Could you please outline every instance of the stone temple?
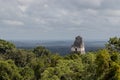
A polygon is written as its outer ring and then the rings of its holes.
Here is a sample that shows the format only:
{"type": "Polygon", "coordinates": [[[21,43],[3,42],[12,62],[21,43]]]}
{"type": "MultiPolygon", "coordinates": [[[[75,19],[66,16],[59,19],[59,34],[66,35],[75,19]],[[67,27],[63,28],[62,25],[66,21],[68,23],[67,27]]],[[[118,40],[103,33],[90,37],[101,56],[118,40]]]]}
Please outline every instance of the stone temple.
{"type": "Polygon", "coordinates": [[[75,38],[75,39],[74,43],[71,48],[71,51],[73,52],[82,53],[80,54],[85,54],[85,50],[84,43],[82,37],[78,36],[75,38]]]}

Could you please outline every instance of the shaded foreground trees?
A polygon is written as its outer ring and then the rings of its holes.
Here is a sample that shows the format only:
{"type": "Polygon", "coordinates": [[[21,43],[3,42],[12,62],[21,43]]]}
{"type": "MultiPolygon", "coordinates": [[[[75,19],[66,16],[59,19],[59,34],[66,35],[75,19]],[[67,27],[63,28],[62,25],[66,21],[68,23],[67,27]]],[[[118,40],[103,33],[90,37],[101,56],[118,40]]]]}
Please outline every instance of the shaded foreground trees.
{"type": "MultiPolygon", "coordinates": [[[[107,47],[106,49],[100,50],[96,52],[89,52],[86,54],[70,54],[63,57],[58,54],[50,54],[52,53],[43,47],[39,46],[31,50],[16,49],[16,48],[12,43],[8,42],[6,44],[6,41],[2,40],[2,43],[0,40],[0,45],[3,45],[1,46],[0,47],[0,80],[120,80],[120,54],[118,48],[114,50],[113,48],[112,49],[107,47]],[[4,46],[3,44],[4,42],[4,46]]],[[[112,44],[108,42],[110,46],[111,45],[112,44]]],[[[111,46],[112,48],[114,46],[111,46]]]]}
{"type": "Polygon", "coordinates": [[[21,80],[22,78],[22,77],[19,73],[19,69],[18,68],[14,63],[12,60],[7,60],[5,61],[1,60],[0,63],[0,80],[21,80]]]}
{"type": "Polygon", "coordinates": [[[112,38],[110,38],[108,42],[106,44],[106,48],[111,51],[116,51],[120,52],[120,38],[114,37],[112,38]]]}
{"type": "Polygon", "coordinates": [[[3,54],[8,52],[14,49],[15,49],[15,45],[7,41],[3,40],[0,39],[0,53],[2,53],[3,54]]]}

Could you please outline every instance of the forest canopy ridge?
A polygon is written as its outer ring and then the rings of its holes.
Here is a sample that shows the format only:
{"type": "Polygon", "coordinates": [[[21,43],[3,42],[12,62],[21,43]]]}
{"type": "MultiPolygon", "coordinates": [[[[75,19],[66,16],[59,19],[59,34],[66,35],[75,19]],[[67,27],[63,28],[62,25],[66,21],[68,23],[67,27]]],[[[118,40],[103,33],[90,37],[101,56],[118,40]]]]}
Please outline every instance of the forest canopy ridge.
{"type": "Polygon", "coordinates": [[[71,53],[67,55],[63,56],[61,56],[58,54],[52,53],[44,47],[43,46],[39,46],[34,48],[30,50],[21,49],[17,49],[14,44],[4,40],[0,40],[0,70],[1,68],[0,75],[0,80],[120,80],[120,38],[116,37],[112,37],[114,38],[110,38],[108,42],[104,45],[107,46],[103,49],[93,52],[89,52],[85,54],[71,53]]]}

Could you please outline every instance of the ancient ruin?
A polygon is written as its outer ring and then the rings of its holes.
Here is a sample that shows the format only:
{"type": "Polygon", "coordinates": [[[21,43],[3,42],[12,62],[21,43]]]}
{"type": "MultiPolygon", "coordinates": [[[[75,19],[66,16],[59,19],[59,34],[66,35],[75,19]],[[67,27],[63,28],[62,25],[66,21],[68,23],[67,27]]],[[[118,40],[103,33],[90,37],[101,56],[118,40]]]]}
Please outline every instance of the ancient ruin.
{"type": "Polygon", "coordinates": [[[71,50],[72,52],[84,54],[85,53],[85,49],[84,44],[82,37],[78,36],[75,38],[75,39],[74,43],[71,48],[71,50]]]}

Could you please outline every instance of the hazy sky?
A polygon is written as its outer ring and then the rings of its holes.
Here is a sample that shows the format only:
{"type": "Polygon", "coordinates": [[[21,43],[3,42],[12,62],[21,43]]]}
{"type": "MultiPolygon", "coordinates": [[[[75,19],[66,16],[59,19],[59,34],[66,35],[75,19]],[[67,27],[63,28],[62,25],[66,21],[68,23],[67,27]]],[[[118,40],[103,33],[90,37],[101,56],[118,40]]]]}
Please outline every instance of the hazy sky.
{"type": "Polygon", "coordinates": [[[120,0],[0,0],[0,38],[4,39],[17,40],[65,40],[74,39],[75,36],[80,35],[86,40],[103,40],[113,36],[120,36],[120,0]]]}

